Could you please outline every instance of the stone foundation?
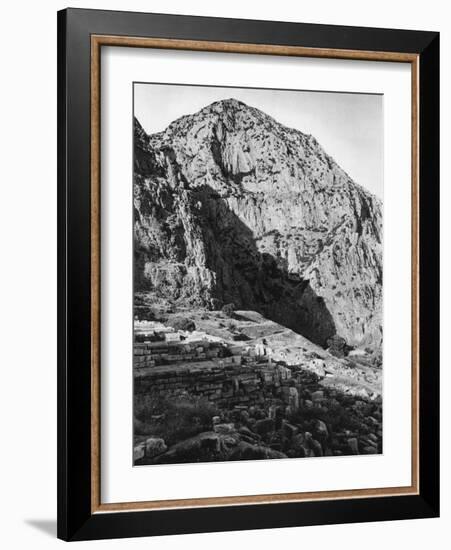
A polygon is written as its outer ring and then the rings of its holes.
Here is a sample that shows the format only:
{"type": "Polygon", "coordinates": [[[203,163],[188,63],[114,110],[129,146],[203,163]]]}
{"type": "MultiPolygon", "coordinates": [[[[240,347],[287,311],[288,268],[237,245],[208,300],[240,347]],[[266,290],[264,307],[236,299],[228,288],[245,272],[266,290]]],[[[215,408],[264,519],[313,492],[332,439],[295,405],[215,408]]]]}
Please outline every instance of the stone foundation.
{"type": "Polygon", "coordinates": [[[291,377],[291,370],[281,365],[269,365],[263,362],[256,362],[251,365],[244,364],[240,358],[229,357],[222,360],[206,361],[181,365],[173,365],[135,369],[135,395],[144,394],[160,397],[175,397],[187,394],[198,397],[203,397],[214,403],[221,408],[229,408],[241,404],[249,405],[260,404],[274,396],[282,397],[286,403],[295,409],[298,405],[300,388],[296,388],[297,380],[291,377]]]}

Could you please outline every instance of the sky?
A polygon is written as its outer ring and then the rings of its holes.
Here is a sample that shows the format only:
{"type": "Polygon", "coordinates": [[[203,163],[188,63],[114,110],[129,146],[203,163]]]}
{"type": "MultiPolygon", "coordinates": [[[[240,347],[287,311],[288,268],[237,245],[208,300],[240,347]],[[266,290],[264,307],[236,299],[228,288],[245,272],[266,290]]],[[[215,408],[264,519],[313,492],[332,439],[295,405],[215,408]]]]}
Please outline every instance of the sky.
{"type": "Polygon", "coordinates": [[[168,84],[134,83],[134,114],[148,134],[162,131],[174,120],[184,115],[192,114],[215,101],[233,97],[272,116],[276,121],[307,134],[312,134],[324,148],[348,174],[353,180],[380,198],[383,199],[383,96],[378,94],[353,94],[349,93],[219,87],[168,84]]]}

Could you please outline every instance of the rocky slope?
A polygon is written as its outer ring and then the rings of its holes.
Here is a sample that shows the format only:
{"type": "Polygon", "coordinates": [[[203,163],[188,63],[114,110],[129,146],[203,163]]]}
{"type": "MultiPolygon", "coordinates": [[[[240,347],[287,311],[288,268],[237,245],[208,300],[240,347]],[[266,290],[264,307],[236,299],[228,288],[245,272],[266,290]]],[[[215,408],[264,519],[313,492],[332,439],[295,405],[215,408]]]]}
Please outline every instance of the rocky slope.
{"type": "Polygon", "coordinates": [[[283,126],[262,112],[234,99],[213,103],[195,114],[183,117],[171,123],[165,131],[148,136],[135,119],[134,199],[135,217],[135,289],[176,305],[204,307],[214,310],[231,301],[239,308],[258,311],[268,318],[287,326],[323,347],[334,333],[344,337],[349,345],[379,347],[381,340],[382,270],[382,218],[380,201],[355,183],[322,148],[313,136],[283,126]]]}

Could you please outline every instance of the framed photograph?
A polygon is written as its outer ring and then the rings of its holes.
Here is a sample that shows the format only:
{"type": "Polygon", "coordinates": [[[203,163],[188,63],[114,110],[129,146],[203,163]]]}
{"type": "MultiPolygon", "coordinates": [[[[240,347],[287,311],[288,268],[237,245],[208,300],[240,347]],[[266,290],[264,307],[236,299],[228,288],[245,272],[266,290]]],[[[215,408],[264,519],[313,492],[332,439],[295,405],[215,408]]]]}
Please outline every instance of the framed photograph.
{"type": "Polygon", "coordinates": [[[59,198],[58,537],[76,540],[431,517],[439,515],[438,211],[439,197],[439,34],[430,32],[70,9],[58,13],[58,188],[59,198]]]}

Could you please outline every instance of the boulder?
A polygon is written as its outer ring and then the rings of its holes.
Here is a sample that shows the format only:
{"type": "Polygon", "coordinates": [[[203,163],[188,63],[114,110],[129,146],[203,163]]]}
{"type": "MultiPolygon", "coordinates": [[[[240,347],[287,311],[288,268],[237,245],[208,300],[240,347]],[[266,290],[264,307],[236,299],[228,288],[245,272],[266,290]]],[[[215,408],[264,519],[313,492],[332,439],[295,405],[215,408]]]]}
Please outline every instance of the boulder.
{"type": "Polygon", "coordinates": [[[134,447],[133,457],[134,461],[144,458],[145,454],[145,443],[142,443],[134,447]]]}
{"type": "Polygon", "coordinates": [[[320,440],[325,440],[328,436],[329,434],[327,426],[322,420],[318,419],[316,420],[315,420],[313,432],[316,438],[320,440]]]}
{"type": "Polygon", "coordinates": [[[348,438],[347,441],[348,448],[350,452],[350,454],[357,455],[359,454],[358,446],[358,442],[357,438],[353,437],[354,438],[348,438]]]}
{"type": "Polygon", "coordinates": [[[289,390],[289,398],[288,396],[290,409],[293,413],[296,412],[299,408],[299,393],[296,387],[290,387],[289,390]]]}
{"type": "Polygon", "coordinates": [[[351,349],[347,344],[345,338],[335,335],[327,339],[328,351],[333,355],[340,358],[345,356],[351,349]]]}
{"type": "Polygon", "coordinates": [[[377,419],[372,416],[369,416],[365,418],[367,424],[373,427],[378,427],[380,423],[377,419]]]}
{"type": "Polygon", "coordinates": [[[248,428],[244,426],[243,426],[238,429],[238,432],[241,438],[246,438],[255,442],[261,441],[261,437],[257,434],[252,431],[248,428]]]}
{"type": "Polygon", "coordinates": [[[214,432],[204,432],[193,437],[175,444],[165,453],[155,457],[153,463],[174,463],[195,462],[213,460],[219,460],[224,458],[221,454],[221,435],[214,432]]]}
{"type": "Polygon", "coordinates": [[[362,454],[378,454],[378,450],[377,447],[371,446],[364,446],[362,450],[362,454]]]}
{"type": "Polygon", "coordinates": [[[314,403],[322,401],[324,398],[324,391],[320,390],[317,390],[311,394],[311,399],[314,403]]]}
{"type": "Polygon", "coordinates": [[[320,442],[315,439],[311,438],[309,442],[310,449],[311,449],[316,457],[320,457],[324,455],[322,447],[320,442]]]}
{"type": "Polygon", "coordinates": [[[275,422],[273,419],[269,418],[264,418],[266,419],[259,420],[255,423],[254,428],[255,432],[259,434],[260,435],[265,435],[274,431],[275,429],[275,422]]]}
{"type": "Polygon", "coordinates": [[[258,420],[265,419],[266,417],[265,413],[259,407],[255,407],[254,413],[253,414],[254,418],[258,420]]]}
{"type": "Polygon", "coordinates": [[[215,433],[225,434],[229,434],[235,432],[235,425],[232,423],[218,423],[213,426],[213,429],[215,433]]]}
{"type": "Polygon", "coordinates": [[[318,441],[313,438],[311,432],[305,432],[304,435],[305,442],[304,447],[306,451],[306,456],[323,456],[322,446],[318,441]]]}
{"type": "Polygon", "coordinates": [[[290,449],[294,452],[295,456],[300,457],[305,457],[306,455],[306,448],[304,445],[305,441],[304,436],[303,434],[298,434],[293,437],[291,442],[290,449]]]}
{"type": "Polygon", "coordinates": [[[249,411],[243,410],[240,413],[240,422],[244,424],[248,424],[249,420],[250,420],[250,416],[248,412],[249,411]]]}
{"type": "Polygon", "coordinates": [[[151,437],[146,440],[145,445],[145,454],[146,458],[153,458],[163,453],[167,450],[167,446],[162,438],[157,438],[151,437]]]}
{"type": "Polygon", "coordinates": [[[326,373],[325,370],[325,364],[323,360],[318,358],[314,358],[316,359],[311,360],[308,366],[309,370],[310,370],[316,374],[321,377],[324,377],[326,373]]]}
{"type": "Polygon", "coordinates": [[[286,421],[282,421],[282,426],[285,436],[289,439],[290,439],[298,433],[299,429],[298,427],[293,425],[286,421]]]}
{"type": "Polygon", "coordinates": [[[231,460],[257,460],[264,459],[287,458],[287,455],[281,452],[262,445],[253,445],[249,443],[242,441],[234,450],[231,454],[229,458],[231,460]]]}

